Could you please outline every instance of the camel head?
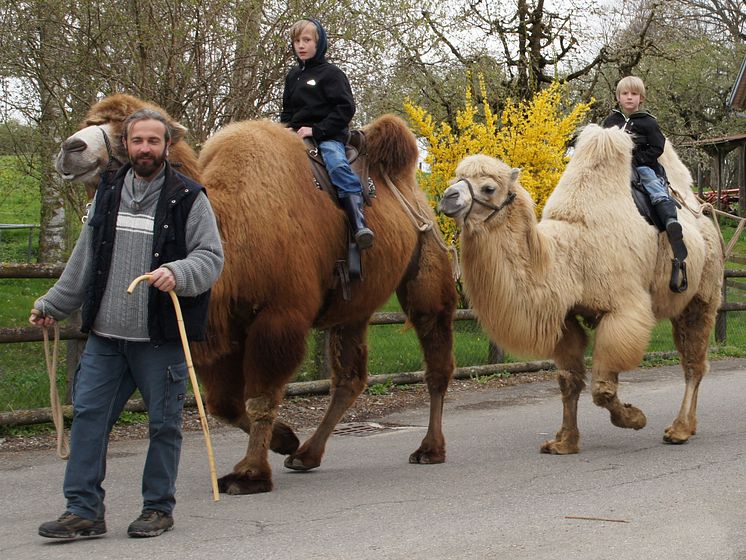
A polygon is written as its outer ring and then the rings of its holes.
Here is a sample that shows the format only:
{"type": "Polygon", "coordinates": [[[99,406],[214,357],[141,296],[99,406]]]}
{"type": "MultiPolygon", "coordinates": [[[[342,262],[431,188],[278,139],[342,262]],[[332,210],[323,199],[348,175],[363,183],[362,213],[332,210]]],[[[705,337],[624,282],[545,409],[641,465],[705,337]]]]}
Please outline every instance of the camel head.
{"type": "Polygon", "coordinates": [[[85,184],[86,186],[95,188],[98,181],[98,176],[110,163],[117,168],[121,167],[126,160],[126,154],[121,141],[121,136],[115,133],[116,128],[110,123],[105,124],[88,126],[78,131],[66,139],[62,144],[59,152],[55,159],[55,167],[57,171],[64,180],[85,184]]]}
{"type": "Polygon", "coordinates": [[[122,126],[125,119],[135,111],[144,108],[150,108],[160,111],[168,118],[171,131],[173,145],[183,139],[186,128],[171,118],[159,107],[125,94],[117,94],[108,97],[93,105],[80,129],[64,141],[55,160],[55,168],[62,178],[69,181],[85,184],[89,192],[93,192],[98,184],[99,174],[108,168],[115,170],[122,166],[128,159],[122,140],[122,126]]]}
{"type": "Polygon", "coordinates": [[[458,164],[455,173],[457,178],[453,184],[447,188],[439,205],[439,209],[448,216],[454,218],[463,229],[473,229],[495,219],[518,198],[526,192],[518,183],[519,169],[510,167],[498,159],[485,155],[479,154],[467,157],[458,164]]]}

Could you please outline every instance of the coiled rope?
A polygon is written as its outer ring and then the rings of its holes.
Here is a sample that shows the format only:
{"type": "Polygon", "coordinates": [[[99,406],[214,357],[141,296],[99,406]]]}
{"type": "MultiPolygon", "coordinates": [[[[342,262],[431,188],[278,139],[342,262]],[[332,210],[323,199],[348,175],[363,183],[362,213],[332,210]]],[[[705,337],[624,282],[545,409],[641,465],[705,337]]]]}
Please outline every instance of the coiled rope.
{"type": "Polygon", "coordinates": [[[60,336],[59,325],[55,322],[53,328],[54,334],[52,348],[50,346],[48,327],[42,326],[45,358],[49,381],[50,403],[52,417],[56,432],[57,437],[56,452],[59,458],[66,460],[69,458],[69,443],[64,433],[64,419],[62,407],[56,383],[60,336]]]}

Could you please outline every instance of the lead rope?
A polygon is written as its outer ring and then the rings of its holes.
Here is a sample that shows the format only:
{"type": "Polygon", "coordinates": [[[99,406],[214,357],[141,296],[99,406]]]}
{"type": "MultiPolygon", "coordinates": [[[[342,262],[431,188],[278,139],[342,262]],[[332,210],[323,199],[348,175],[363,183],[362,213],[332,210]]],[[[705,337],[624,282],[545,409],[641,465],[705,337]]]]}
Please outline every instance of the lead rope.
{"type": "Polygon", "coordinates": [[[64,419],[63,412],[56,384],[56,375],[58,362],[59,344],[59,326],[55,321],[54,328],[54,339],[52,348],[50,350],[48,327],[42,327],[45,358],[49,381],[50,399],[51,413],[57,436],[56,452],[59,458],[65,460],[69,459],[69,444],[64,434],[64,419]]]}
{"type": "Polygon", "coordinates": [[[458,253],[454,243],[449,247],[445,243],[434,227],[434,222],[428,218],[428,214],[427,210],[423,209],[419,201],[415,199],[416,208],[411,204],[391,180],[387,173],[383,172],[382,175],[387,185],[393,193],[417,230],[422,233],[431,232],[437,243],[446,253],[451,255],[452,275],[457,282],[460,279],[461,275],[458,253]]]}
{"type": "Polygon", "coordinates": [[[698,219],[700,218],[703,213],[709,213],[712,220],[718,233],[724,262],[728,260],[746,225],[746,218],[741,218],[732,214],[716,209],[711,203],[704,201],[697,196],[700,207],[696,210],[691,207],[684,198],[676,191],[672,189],[674,196],[680,203],[685,208],[698,219]],[[727,217],[739,221],[732,238],[726,246],[717,217],[718,215],[727,217]]]}

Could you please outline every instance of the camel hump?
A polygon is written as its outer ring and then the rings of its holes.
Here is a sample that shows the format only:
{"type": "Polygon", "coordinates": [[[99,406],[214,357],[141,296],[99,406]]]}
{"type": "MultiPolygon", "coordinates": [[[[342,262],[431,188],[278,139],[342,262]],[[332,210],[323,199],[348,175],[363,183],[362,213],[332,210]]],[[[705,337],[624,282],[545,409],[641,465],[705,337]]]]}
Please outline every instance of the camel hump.
{"type": "Polygon", "coordinates": [[[377,168],[393,177],[416,168],[418,153],[417,143],[414,135],[402,119],[391,114],[387,114],[380,117],[364,127],[369,165],[373,169],[377,168]]]}
{"type": "Polygon", "coordinates": [[[634,144],[631,136],[617,127],[603,128],[595,124],[588,124],[582,130],[577,140],[573,157],[573,161],[582,161],[588,166],[602,165],[606,166],[621,163],[629,158],[631,166],[631,155],[634,144]]]}

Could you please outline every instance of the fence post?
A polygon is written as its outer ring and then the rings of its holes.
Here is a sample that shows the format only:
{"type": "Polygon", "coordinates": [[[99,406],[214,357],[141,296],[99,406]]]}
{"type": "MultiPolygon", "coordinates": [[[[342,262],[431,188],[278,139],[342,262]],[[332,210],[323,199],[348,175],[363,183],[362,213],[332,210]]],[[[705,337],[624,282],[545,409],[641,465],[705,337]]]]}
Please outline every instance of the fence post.
{"type": "MultiPolygon", "coordinates": [[[[66,341],[66,374],[67,378],[65,403],[69,405],[72,401],[72,391],[75,373],[83,351],[86,341],[82,339],[71,339],[66,341]]],[[[71,314],[68,320],[73,325],[80,326],[81,322],[81,312],[78,310],[71,314]]]]}
{"type": "Polygon", "coordinates": [[[490,340],[488,348],[488,357],[487,361],[489,364],[504,363],[505,361],[505,354],[503,350],[490,340]]]}
{"type": "MultiPolygon", "coordinates": [[[[715,338],[716,344],[725,344],[727,340],[727,311],[718,311],[715,324],[715,338]]],[[[727,279],[724,277],[721,289],[721,294],[722,298],[721,305],[722,306],[726,303],[727,295],[727,279]]]]}
{"type": "Polygon", "coordinates": [[[326,379],[330,377],[330,372],[328,351],[329,345],[329,330],[314,329],[313,334],[314,343],[313,364],[313,370],[312,378],[315,380],[322,379],[326,379]]]}

